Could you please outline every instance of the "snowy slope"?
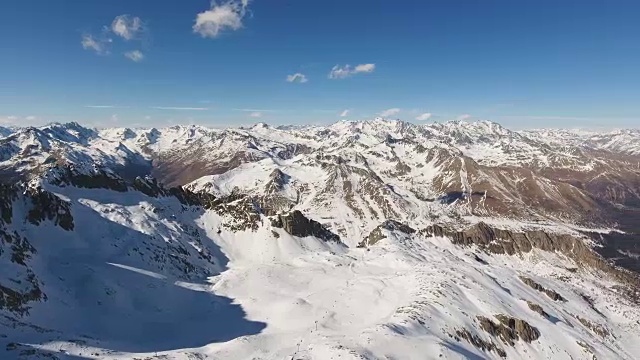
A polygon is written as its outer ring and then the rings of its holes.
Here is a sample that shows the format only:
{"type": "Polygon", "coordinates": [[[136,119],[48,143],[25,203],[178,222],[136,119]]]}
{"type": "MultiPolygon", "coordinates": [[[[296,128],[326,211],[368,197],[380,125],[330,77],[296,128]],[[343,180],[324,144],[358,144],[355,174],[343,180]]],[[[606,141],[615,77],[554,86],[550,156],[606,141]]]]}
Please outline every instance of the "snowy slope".
{"type": "Polygon", "coordinates": [[[583,358],[587,357],[632,359],[638,348],[633,340],[640,335],[640,311],[615,290],[616,283],[600,273],[587,269],[572,271],[576,264],[560,255],[537,251],[521,257],[491,255],[472,248],[459,248],[445,238],[412,236],[399,232],[386,233],[387,238],[369,249],[342,249],[312,238],[296,238],[267,225],[255,232],[220,232],[221,216],[194,208],[181,212],[182,206],[170,198],[153,199],[140,194],[115,194],[107,190],[56,189],[73,203],[76,229],[69,234],[48,224],[23,229],[38,250],[31,267],[41,277],[48,300],[34,306],[26,320],[40,328],[53,330],[36,331],[29,325],[3,329],[8,350],[2,358],[10,358],[31,347],[45,353],[93,358],[139,358],[160,356],[178,359],[203,358],[248,359],[407,358],[501,358],[496,351],[483,351],[463,339],[456,339],[456,331],[468,330],[485,341],[494,343],[511,358],[583,358]],[[478,328],[478,315],[492,319],[501,314],[521,319],[538,329],[540,337],[529,344],[519,339],[512,347],[478,328]],[[213,264],[193,256],[184,257],[195,269],[185,273],[179,264],[157,259],[164,246],[185,246],[196,239],[186,227],[193,226],[208,242],[197,243],[211,251],[213,264]],[[560,293],[567,302],[558,302],[524,284],[518,276],[528,277],[560,293]],[[545,317],[528,308],[527,301],[540,305],[549,316],[545,317]],[[599,335],[585,323],[603,325],[609,335],[599,335]],[[46,240],[33,235],[38,230],[51,234],[46,240]],[[79,211],[82,205],[92,210],[79,211]],[[581,295],[589,295],[589,303],[581,295]],[[24,344],[8,346],[10,342],[24,344]]]}
{"type": "Polygon", "coordinates": [[[415,125],[399,121],[379,119],[361,122],[342,121],[329,126],[274,127],[264,124],[235,129],[213,129],[197,126],[177,126],[160,129],[88,129],[74,123],[15,130],[0,140],[0,179],[18,185],[0,188],[0,359],[44,357],[114,359],[388,359],[461,358],[566,359],[589,358],[632,359],[639,353],[640,321],[638,275],[612,266],[595,252],[617,254],[610,260],[634,268],[640,249],[606,240],[618,235],[630,245],[637,234],[627,225],[637,220],[634,202],[640,191],[636,132],[590,133],[536,131],[514,132],[490,122],[415,125]],[[150,173],[168,185],[185,185],[171,190],[157,186],[150,173]]]}

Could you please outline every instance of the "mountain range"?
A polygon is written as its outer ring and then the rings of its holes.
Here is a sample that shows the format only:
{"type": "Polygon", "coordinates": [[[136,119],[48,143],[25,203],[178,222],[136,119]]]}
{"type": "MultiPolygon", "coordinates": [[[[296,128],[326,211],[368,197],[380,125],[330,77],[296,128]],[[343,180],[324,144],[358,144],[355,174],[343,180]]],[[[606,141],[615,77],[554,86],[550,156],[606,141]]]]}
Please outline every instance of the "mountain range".
{"type": "Polygon", "coordinates": [[[640,349],[640,241],[640,131],[512,130],[490,121],[417,124],[378,118],[367,121],[343,121],[327,126],[272,126],[262,123],[242,128],[216,129],[193,125],[162,128],[88,128],[76,123],[0,129],[0,358],[338,359],[510,358],[517,359],[634,359],[640,349]]]}

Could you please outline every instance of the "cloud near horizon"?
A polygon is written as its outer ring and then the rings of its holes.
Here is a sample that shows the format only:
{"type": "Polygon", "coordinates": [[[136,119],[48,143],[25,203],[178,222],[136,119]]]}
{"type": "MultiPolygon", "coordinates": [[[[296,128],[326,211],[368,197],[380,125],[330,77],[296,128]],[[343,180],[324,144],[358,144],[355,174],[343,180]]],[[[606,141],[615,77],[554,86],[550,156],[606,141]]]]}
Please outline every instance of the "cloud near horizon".
{"type": "Polygon", "coordinates": [[[396,115],[401,112],[401,109],[399,108],[391,108],[381,112],[379,115],[382,117],[388,117],[396,115]]]}
{"type": "Polygon", "coordinates": [[[151,109],[162,110],[166,110],[185,111],[208,111],[209,109],[210,108],[198,107],[174,107],[160,106],[156,106],[154,107],[150,107],[151,109]]]}
{"type": "Polygon", "coordinates": [[[221,3],[212,2],[209,10],[197,14],[195,22],[192,28],[194,33],[198,34],[204,38],[216,38],[223,32],[227,30],[236,31],[243,27],[242,21],[245,16],[249,0],[228,0],[221,3]]]}
{"type": "Polygon", "coordinates": [[[366,73],[371,73],[375,70],[376,66],[375,64],[360,64],[353,67],[347,64],[343,66],[335,65],[331,70],[329,74],[329,79],[343,79],[357,74],[366,73]]]}
{"type": "Polygon", "coordinates": [[[429,120],[432,116],[432,114],[430,113],[423,113],[416,117],[415,119],[419,121],[425,121],[429,120]]]}

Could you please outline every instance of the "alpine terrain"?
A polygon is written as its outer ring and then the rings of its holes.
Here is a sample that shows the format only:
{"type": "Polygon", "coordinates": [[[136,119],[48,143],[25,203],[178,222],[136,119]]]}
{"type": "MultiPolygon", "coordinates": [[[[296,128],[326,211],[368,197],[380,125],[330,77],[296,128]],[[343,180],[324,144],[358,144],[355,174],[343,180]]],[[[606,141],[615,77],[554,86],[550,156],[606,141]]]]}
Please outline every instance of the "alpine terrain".
{"type": "Polygon", "coordinates": [[[587,359],[638,359],[640,349],[640,131],[590,132],[571,130],[512,131],[490,121],[416,124],[382,118],[365,121],[341,121],[329,126],[272,126],[262,123],[243,128],[216,129],[197,126],[93,129],[74,123],[0,129],[0,359],[587,359]]]}

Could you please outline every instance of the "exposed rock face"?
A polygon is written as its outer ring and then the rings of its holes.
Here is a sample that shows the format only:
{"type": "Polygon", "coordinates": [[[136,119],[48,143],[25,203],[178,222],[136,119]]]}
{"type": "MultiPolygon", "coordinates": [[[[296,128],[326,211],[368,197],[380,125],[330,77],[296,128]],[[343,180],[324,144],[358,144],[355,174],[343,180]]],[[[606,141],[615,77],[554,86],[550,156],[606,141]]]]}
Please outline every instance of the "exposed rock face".
{"type": "Polygon", "coordinates": [[[545,288],[541,285],[532,280],[532,279],[524,277],[521,276],[520,279],[526,284],[537,291],[545,293],[548,297],[555,301],[560,301],[564,302],[567,300],[559,294],[553,290],[545,288]]]}
{"type": "Polygon", "coordinates": [[[306,217],[299,211],[296,210],[290,213],[277,215],[271,220],[271,224],[273,227],[282,228],[288,233],[294,236],[301,237],[313,236],[328,242],[341,242],[340,237],[327,229],[320,223],[306,217]]]}
{"type": "Polygon", "coordinates": [[[609,336],[610,334],[609,330],[604,326],[590,321],[579,316],[575,316],[576,319],[582,324],[596,334],[604,338],[605,337],[609,336]]]}
{"type": "Polygon", "coordinates": [[[71,215],[70,204],[51,193],[40,188],[28,188],[25,193],[30,198],[32,205],[28,213],[28,220],[32,223],[36,225],[40,224],[43,220],[50,220],[55,224],[68,231],[73,230],[74,227],[73,216],[71,215]]]}
{"type": "Polygon", "coordinates": [[[51,179],[51,183],[59,185],[71,185],[83,188],[99,188],[108,189],[120,192],[126,192],[128,188],[126,183],[122,178],[111,172],[96,166],[89,172],[78,171],[73,165],[67,165],[54,169],[55,176],[51,179]]]}
{"type": "Polygon", "coordinates": [[[506,358],[507,355],[505,351],[493,342],[486,341],[480,338],[479,336],[471,334],[467,329],[457,330],[454,337],[458,342],[460,339],[464,339],[477,348],[484,351],[492,351],[497,353],[501,357],[506,358]]]}
{"type": "Polygon", "coordinates": [[[528,343],[538,339],[540,336],[538,329],[532,326],[523,320],[500,314],[494,316],[499,320],[498,324],[485,317],[479,316],[478,320],[481,328],[493,336],[497,337],[510,346],[514,346],[516,340],[522,340],[528,343]]]}
{"type": "Polygon", "coordinates": [[[152,177],[149,176],[145,177],[136,177],[133,182],[132,187],[136,190],[142,192],[148,196],[153,197],[166,196],[167,192],[157,180],[152,177]]]}
{"type": "MultiPolygon", "coordinates": [[[[41,291],[39,283],[29,265],[29,261],[36,251],[26,238],[20,236],[17,232],[8,230],[7,226],[13,222],[13,202],[19,198],[19,189],[11,186],[0,184],[0,263],[4,272],[12,275],[13,282],[0,283],[0,310],[7,310],[12,313],[22,316],[28,314],[30,302],[46,300],[46,295],[41,291]]],[[[52,196],[59,201],[62,201],[50,193],[33,196],[35,206],[46,201],[57,202],[50,198],[52,196]]],[[[41,214],[45,218],[54,214],[54,219],[58,219],[52,211],[61,210],[54,205],[35,215],[38,219],[41,214]]],[[[61,224],[69,225],[66,221],[62,219],[61,224]]],[[[32,196],[32,192],[24,192],[28,196],[32,196]]],[[[73,227],[72,219],[69,226],[73,227]]],[[[32,208],[29,217],[34,212],[32,208]]]]}
{"type": "Polygon", "coordinates": [[[416,230],[406,225],[394,220],[388,220],[383,223],[374,229],[363,241],[358,244],[358,247],[362,248],[374,245],[380,241],[386,238],[385,231],[397,231],[409,235],[414,234],[416,230]]]}
{"type": "Polygon", "coordinates": [[[539,305],[529,301],[527,301],[527,304],[530,309],[538,313],[544,317],[547,318],[549,317],[549,314],[545,312],[543,308],[539,305]]]}
{"type": "Polygon", "coordinates": [[[439,225],[433,225],[419,231],[419,235],[449,237],[453,243],[465,246],[475,245],[491,253],[511,255],[530,252],[534,248],[546,251],[557,251],[569,257],[582,266],[591,267],[605,272],[618,280],[635,287],[640,286],[640,280],[637,275],[625,270],[616,268],[607,262],[585,243],[585,239],[566,234],[554,234],[539,230],[533,230],[517,232],[495,228],[481,222],[467,229],[461,230],[451,230],[439,225]]]}

